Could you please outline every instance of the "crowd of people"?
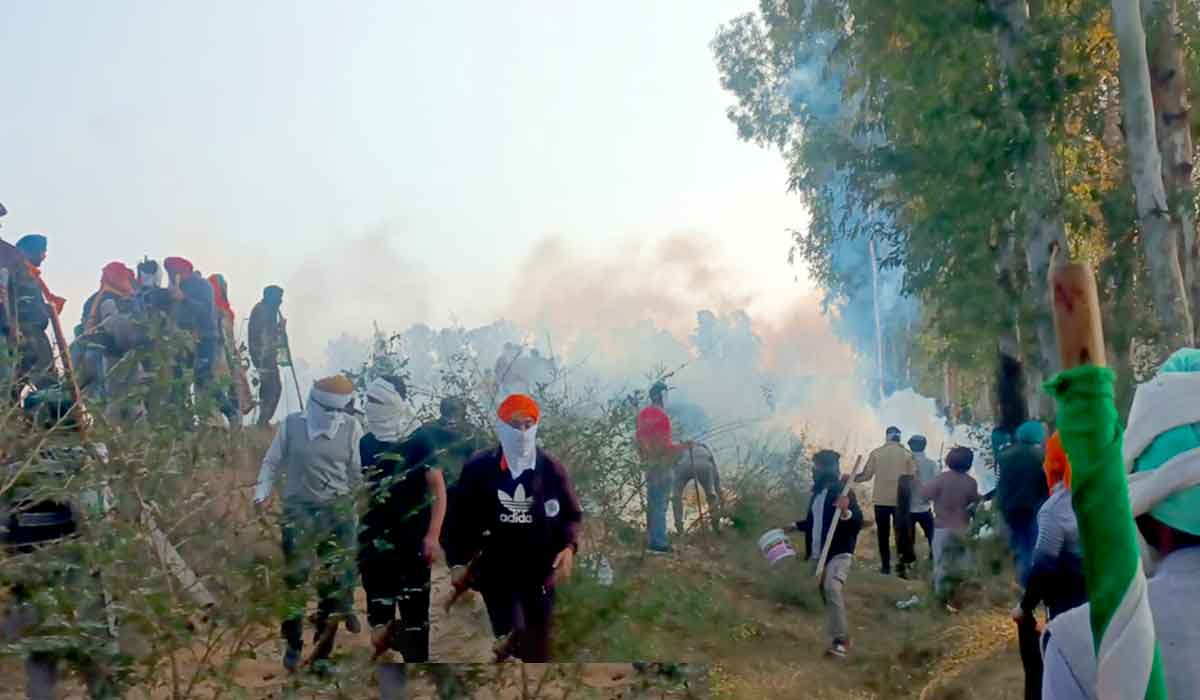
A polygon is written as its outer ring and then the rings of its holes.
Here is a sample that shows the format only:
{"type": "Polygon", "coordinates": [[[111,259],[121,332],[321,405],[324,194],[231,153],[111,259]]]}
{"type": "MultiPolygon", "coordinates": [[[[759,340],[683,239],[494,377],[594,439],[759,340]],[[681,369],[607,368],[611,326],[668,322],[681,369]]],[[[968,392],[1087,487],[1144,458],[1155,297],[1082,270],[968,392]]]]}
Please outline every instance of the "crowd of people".
{"type": "MultiPolygon", "coordinates": [[[[189,260],[172,255],[159,262],[146,257],[132,268],[120,261],[109,262],[100,270],[98,289],[85,300],[68,349],[75,382],[86,399],[102,399],[125,415],[152,412],[163,404],[141,402],[135,409],[123,402],[139,384],[160,373],[177,383],[171,402],[195,406],[210,398],[226,421],[238,423],[257,407],[261,426],[273,419],[281,396],[280,360],[288,361],[286,323],[280,313],[284,291],[278,286],[268,286],[249,317],[248,356],[258,375],[258,395],[255,401],[235,332],[236,315],[230,303],[228,281],[221,273],[204,276],[189,260]]],[[[26,234],[15,243],[22,265],[5,265],[0,271],[0,342],[16,358],[14,383],[37,389],[60,385],[63,381],[51,338],[66,343],[61,318],[67,300],[53,293],[42,276],[50,241],[41,234],[26,234]]]]}

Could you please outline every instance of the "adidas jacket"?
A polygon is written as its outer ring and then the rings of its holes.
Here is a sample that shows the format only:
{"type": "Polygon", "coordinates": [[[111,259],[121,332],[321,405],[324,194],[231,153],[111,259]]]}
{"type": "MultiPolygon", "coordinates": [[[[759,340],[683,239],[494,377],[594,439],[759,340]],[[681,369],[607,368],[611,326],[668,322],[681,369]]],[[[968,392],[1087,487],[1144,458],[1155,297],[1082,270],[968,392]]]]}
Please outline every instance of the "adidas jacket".
{"type": "Polygon", "coordinates": [[[556,555],[569,545],[577,550],[582,511],[565,468],[553,457],[538,449],[536,467],[514,480],[509,470],[501,468],[501,449],[497,447],[477,454],[464,465],[461,476],[450,490],[447,520],[443,532],[442,542],[450,566],[466,565],[477,553],[481,553],[477,571],[484,586],[490,580],[503,580],[510,584],[548,585],[556,555]]]}

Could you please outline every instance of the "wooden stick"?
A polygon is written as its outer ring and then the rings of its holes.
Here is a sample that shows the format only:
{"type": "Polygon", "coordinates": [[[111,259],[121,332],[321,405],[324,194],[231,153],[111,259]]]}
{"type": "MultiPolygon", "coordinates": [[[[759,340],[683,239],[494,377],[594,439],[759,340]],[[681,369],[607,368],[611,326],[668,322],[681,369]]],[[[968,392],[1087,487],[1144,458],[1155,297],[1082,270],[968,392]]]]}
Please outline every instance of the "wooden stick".
{"type": "Polygon", "coordinates": [[[1081,263],[1055,264],[1059,251],[1056,244],[1052,250],[1049,277],[1049,287],[1052,291],[1053,316],[1063,370],[1086,364],[1106,366],[1106,356],[1098,294],[1095,278],[1089,266],[1081,263]]]}
{"type": "Polygon", "coordinates": [[[87,433],[86,416],[81,393],[74,370],[68,346],[58,312],[53,303],[46,299],[46,306],[50,313],[52,331],[59,351],[65,377],[72,392],[73,410],[79,435],[82,442],[87,443],[87,433]]]}
{"type": "MultiPolygon", "coordinates": [[[[832,520],[829,530],[825,539],[819,559],[815,577],[819,580],[823,575],[828,556],[838,524],[841,519],[835,510],[835,516],[832,520]]],[[[848,488],[853,479],[859,473],[863,458],[860,454],[856,460],[851,472],[842,478],[843,491],[848,488]]],[[[819,514],[818,517],[823,517],[823,514],[819,514]]]]}

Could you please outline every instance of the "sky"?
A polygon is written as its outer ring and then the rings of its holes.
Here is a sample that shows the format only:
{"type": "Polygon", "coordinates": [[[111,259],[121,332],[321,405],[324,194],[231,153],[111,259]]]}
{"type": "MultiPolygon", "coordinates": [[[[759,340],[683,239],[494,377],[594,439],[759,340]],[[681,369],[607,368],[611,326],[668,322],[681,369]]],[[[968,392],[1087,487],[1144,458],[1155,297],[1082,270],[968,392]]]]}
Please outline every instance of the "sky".
{"type": "MultiPolygon", "coordinates": [[[[381,2],[113,0],[102,3],[10,3],[0,30],[0,198],[11,214],[0,222],[6,241],[35,230],[51,237],[46,277],[54,291],[70,298],[69,327],[108,261],[183,255],[204,272],[225,273],[235,309],[243,320],[267,283],[286,287],[285,314],[301,352],[317,352],[340,331],[369,334],[371,320],[393,329],[412,322],[482,324],[531,302],[522,276],[539,273],[537,252],[549,246],[598,269],[641,255],[677,235],[701,242],[753,313],[763,318],[794,313],[796,303],[815,305],[802,270],[788,266],[789,228],[804,228],[805,208],[786,188],[786,171],[781,155],[739,141],[724,113],[733,98],[722,91],[708,45],[720,24],[755,8],[754,0],[626,0],[598,3],[511,0],[491,3],[381,2]]],[[[721,304],[702,289],[696,304],[721,304]]]]}

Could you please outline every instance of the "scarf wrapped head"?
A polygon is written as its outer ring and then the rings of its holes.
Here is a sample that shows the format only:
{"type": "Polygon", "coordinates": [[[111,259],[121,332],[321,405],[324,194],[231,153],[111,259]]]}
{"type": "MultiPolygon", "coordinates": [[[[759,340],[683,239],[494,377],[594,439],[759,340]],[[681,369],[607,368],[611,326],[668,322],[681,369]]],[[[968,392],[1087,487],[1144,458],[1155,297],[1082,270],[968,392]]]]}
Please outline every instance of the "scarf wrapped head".
{"type": "Polygon", "coordinates": [[[349,417],[348,410],[353,400],[354,385],[348,378],[339,374],[319,380],[311,388],[305,413],[308,436],[311,441],[321,437],[332,439],[349,417]]]}
{"type": "Polygon", "coordinates": [[[169,257],[163,260],[163,266],[168,273],[178,278],[186,277],[194,272],[194,267],[191,262],[181,257],[169,257]]]}
{"type": "Polygon", "coordinates": [[[208,281],[213,289],[215,306],[221,311],[231,320],[237,318],[228,299],[228,289],[226,281],[222,274],[214,274],[209,276],[208,281]]]}
{"type": "Polygon", "coordinates": [[[135,274],[124,264],[120,262],[111,262],[103,268],[101,278],[101,292],[107,291],[124,298],[130,297],[134,294],[135,274]]]}
{"type": "Polygon", "coordinates": [[[1044,470],[1047,480],[1048,487],[1052,489],[1060,483],[1069,489],[1071,484],[1071,468],[1059,432],[1055,431],[1046,443],[1044,465],[1044,470]]]}
{"type": "Polygon", "coordinates": [[[28,234],[19,239],[15,245],[19,250],[29,258],[33,258],[45,255],[48,249],[48,240],[46,236],[39,234],[28,234]]]}
{"type": "Polygon", "coordinates": [[[1017,428],[1014,436],[1017,443],[1029,445],[1043,445],[1045,442],[1045,426],[1039,421],[1031,420],[1023,423],[1017,428]]]}
{"type": "Polygon", "coordinates": [[[496,431],[501,444],[502,453],[501,468],[511,471],[513,478],[518,478],[526,471],[535,468],[537,457],[536,441],[537,425],[540,419],[540,408],[533,398],[524,394],[514,394],[507,397],[500,405],[497,411],[496,431]],[[520,430],[513,427],[510,422],[523,419],[530,419],[535,423],[528,430],[520,430]]]}
{"type": "Polygon", "coordinates": [[[281,305],[283,297],[283,290],[280,286],[272,285],[264,288],[263,293],[263,300],[269,304],[277,306],[281,305]]]}
{"type": "Polygon", "coordinates": [[[378,439],[385,442],[394,442],[405,438],[416,429],[416,421],[412,411],[405,397],[397,387],[395,381],[381,377],[374,380],[367,388],[367,401],[365,407],[368,429],[378,439]]]}
{"type": "Polygon", "coordinates": [[[1123,455],[1126,466],[1130,471],[1130,497],[1134,516],[1149,513],[1169,527],[1194,535],[1200,535],[1200,349],[1185,348],[1174,353],[1164,364],[1155,378],[1139,386],[1135,395],[1125,436],[1123,455]]]}
{"type": "Polygon", "coordinates": [[[973,464],[974,454],[970,448],[963,446],[957,446],[948,451],[945,460],[947,467],[954,471],[961,473],[967,473],[973,464]]]}

